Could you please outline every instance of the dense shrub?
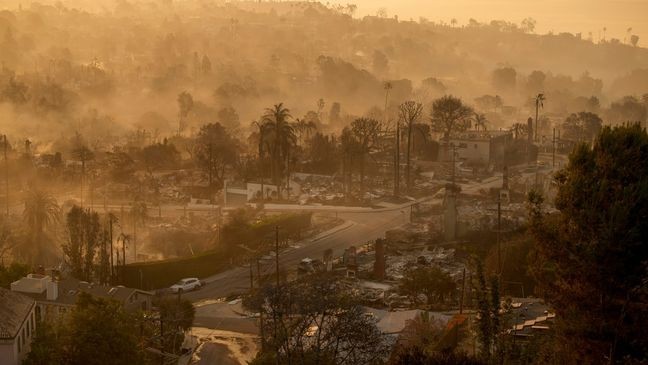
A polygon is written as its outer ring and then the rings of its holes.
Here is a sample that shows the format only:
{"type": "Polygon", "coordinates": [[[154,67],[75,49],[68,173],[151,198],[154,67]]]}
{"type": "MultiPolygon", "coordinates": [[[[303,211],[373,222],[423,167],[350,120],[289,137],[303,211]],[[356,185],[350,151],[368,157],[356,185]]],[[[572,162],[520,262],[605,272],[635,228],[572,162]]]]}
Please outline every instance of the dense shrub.
{"type": "Polygon", "coordinates": [[[301,233],[311,226],[311,213],[293,214],[294,213],[267,216],[256,222],[251,222],[251,217],[247,216],[241,212],[234,212],[231,221],[222,228],[221,234],[222,238],[218,246],[214,249],[191,257],[131,264],[119,269],[122,285],[150,290],[169,286],[183,278],[190,277],[197,277],[201,278],[213,275],[226,269],[232,261],[241,258],[241,249],[238,245],[243,244],[251,248],[259,248],[261,244],[271,238],[276,226],[280,226],[280,238],[283,240],[287,238],[298,238],[301,233]]]}

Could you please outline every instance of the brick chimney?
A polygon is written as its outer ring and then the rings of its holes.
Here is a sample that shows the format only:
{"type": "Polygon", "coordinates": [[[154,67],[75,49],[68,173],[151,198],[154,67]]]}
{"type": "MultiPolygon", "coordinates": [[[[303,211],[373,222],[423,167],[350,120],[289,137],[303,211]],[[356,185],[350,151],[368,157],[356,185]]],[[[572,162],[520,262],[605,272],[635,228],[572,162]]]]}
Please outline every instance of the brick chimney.
{"type": "Polygon", "coordinates": [[[52,301],[57,300],[58,296],[58,283],[56,280],[52,280],[47,282],[46,291],[47,291],[46,295],[46,299],[52,301]]]}

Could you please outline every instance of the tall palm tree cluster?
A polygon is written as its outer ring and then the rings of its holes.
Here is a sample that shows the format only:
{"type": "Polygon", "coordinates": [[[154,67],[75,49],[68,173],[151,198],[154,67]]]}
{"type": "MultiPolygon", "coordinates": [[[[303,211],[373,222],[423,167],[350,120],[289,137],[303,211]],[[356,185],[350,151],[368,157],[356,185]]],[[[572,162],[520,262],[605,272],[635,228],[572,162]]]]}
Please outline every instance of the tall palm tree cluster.
{"type": "Polygon", "coordinates": [[[44,190],[31,189],[26,192],[24,199],[24,204],[23,219],[27,229],[26,241],[27,245],[26,249],[27,251],[25,256],[31,259],[31,264],[47,262],[49,258],[55,256],[53,245],[51,245],[51,238],[48,234],[48,229],[60,220],[60,209],[55,198],[44,190]]]}
{"type": "Polygon", "coordinates": [[[277,188],[279,197],[281,194],[281,185],[285,177],[287,183],[290,174],[289,170],[291,153],[297,143],[296,128],[291,122],[292,117],[288,108],[284,107],[283,103],[279,103],[270,108],[267,108],[261,117],[261,121],[257,125],[259,129],[259,139],[258,150],[261,167],[261,173],[262,179],[265,172],[263,168],[266,154],[270,156],[270,175],[273,183],[277,188]]]}
{"type": "MultiPolygon", "coordinates": [[[[268,197],[264,189],[264,176],[269,173],[272,183],[277,186],[279,199],[283,197],[282,192],[284,186],[289,189],[289,182],[290,170],[298,158],[302,148],[311,138],[317,129],[317,125],[313,120],[303,119],[293,119],[289,109],[280,103],[265,110],[259,121],[254,121],[253,125],[257,128],[258,136],[257,149],[262,192],[264,200],[268,197]]],[[[357,118],[350,125],[343,130],[336,149],[341,159],[343,174],[345,182],[345,192],[349,190],[352,166],[357,166],[360,178],[360,189],[364,191],[364,184],[366,159],[377,146],[378,138],[381,133],[382,124],[373,118],[357,118]]]]}

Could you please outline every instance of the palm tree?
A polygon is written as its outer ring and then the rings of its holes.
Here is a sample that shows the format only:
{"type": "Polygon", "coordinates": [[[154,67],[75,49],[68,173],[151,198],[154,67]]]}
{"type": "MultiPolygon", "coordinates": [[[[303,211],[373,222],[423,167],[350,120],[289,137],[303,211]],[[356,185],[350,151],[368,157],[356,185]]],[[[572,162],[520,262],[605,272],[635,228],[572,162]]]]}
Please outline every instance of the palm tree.
{"type": "Polygon", "coordinates": [[[486,127],[487,121],[486,116],[475,111],[473,119],[475,124],[475,129],[480,131],[480,127],[483,131],[486,131],[486,127]]]}
{"type": "Polygon", "coordinates": [[[519,138],[529,132],[526,130],[528,129],[527,125],[522,123],[516,123],[514,124],[513,124],[510,130],[513,132],[515,140],[519,138]]]}
{"type": "Polygon", "coordinates": [[[56,200],[50,193],[41,190],[31,189],[25,194],[24,203],[23,219],[29,230],[29,242],[32,255],[32,263],[39,262],[46,256],[43,249],[46,247],[37,247],[38,245],[43,246],[46,240],[45,235],[45,230],[58,221],[60,210],[56,200]]]}
{"type": "Polygon", "coordinates": [[[296,144],[296,138],[294,129],[289,121],[292,117],[289,110],[283,106],[282,102],[266,109],[262,117],[264,136],[264,140],[267,140],[272,149],[270,149],[272,160],[272,174],[274,182],[277,187],[278,195],[280,198],[280,182],[282,178],[282,174],[288,159],[290,149],[296,144]]]}
{"type": "Polygon", "coordinates": [[[299,138],[297,139],[303,148],[303,143],[308,140],[312,132],[316,130],[317,128],[316,124],[312,120],[308,121],[304,119],[296,119],[295,123],[293,123],[293,127],[299,138]],[[307,137],[304,140],[304,134],[307,137]]]}

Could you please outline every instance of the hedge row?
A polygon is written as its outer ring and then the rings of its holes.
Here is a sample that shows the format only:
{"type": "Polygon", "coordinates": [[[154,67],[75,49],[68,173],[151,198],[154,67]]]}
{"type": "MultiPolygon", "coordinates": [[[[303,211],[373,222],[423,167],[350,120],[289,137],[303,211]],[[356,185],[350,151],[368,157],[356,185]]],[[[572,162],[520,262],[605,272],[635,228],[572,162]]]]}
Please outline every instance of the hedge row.
{"type": "Polygon", "coordinates": [[[226,269],[229,261],[223,253],[214,250],[190,257],[166,260],[142,263],[129,264],[120,269],[121,284],[130,287],[148,290],[167,287],[172,285],[183,278],[190,277],[206,277],[217,273],[226,269]]]}
{"type": "Polygon", "coordinates": [[[251,223],[231,222],[231,224],[224,226],[221,233],[221,246],[225,249],[229,249],[238,245],[243,244],[251,248],[256,249],[265,242],[274,241],[274,234],[276,225],[280,227],[280,237],[282,240],[288,238],[295,239],[299,238],[300,234],[311,226],[312,213],[305,213],[299,214],[290,213],[286,214],[270,215],[257,222],[251,223]]]}
{"type": "Polygon", "coordinates": [[[282,239],[288,237],[295,238],[304,230],[309,228],[311,223],[311,214],[285,214],[268,216],[258,222],[230,229],[226,226],[223,227],[223,238],[219,248],[190,257],[164,260],[151,262],[129,264],[120,269],[121,285],[148,290],[167,287],[183,278],[190,277],[204,278],[221,272],[228,268],[231,258],[240,257],[240,251],[234,249],[235,245],[244,244],[249,247],[256,247],[262,239],[272,234],[275,226],[279,226],[282,239]]]}

